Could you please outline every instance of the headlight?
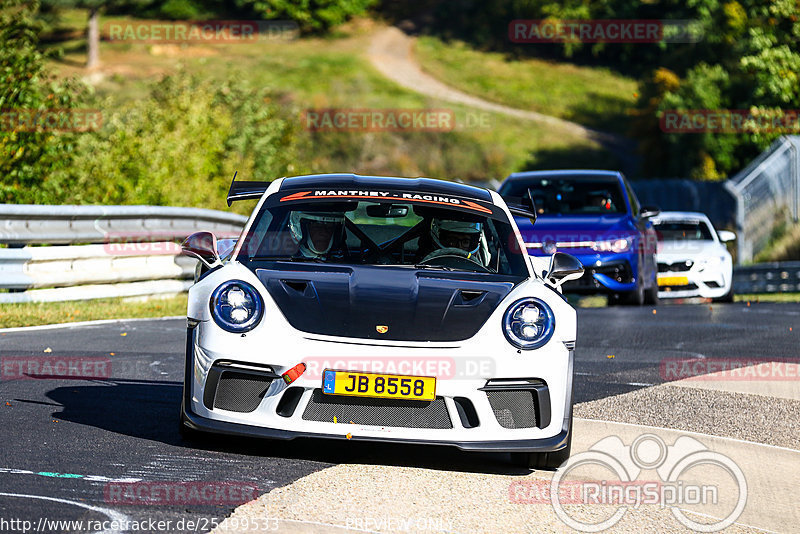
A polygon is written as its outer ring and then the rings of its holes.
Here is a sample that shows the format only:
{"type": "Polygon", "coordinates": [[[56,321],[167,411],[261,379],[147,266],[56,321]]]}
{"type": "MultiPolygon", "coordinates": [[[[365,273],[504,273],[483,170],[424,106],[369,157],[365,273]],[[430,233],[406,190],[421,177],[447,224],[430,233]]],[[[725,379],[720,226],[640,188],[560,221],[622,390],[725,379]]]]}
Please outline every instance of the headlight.
{"type": "Polygon", "coordinates": [[[253,329],[261,320],[263,313],[263,302],[260,295],[252,285],[239,280],[232,280],[222,284],[213,292],[210,302],[211,313],[217,325],[229,332],[240,333],[253,329]]]}
{"type": "Polygon", "coordinates": [[[622,238],[618,239],[601,241],[596,242],[592,247],[593,250],[599,252],[613,252],[618,253],[628,251],[630,248],[633,240],[630,238],[622,238]]]}
{"type": "Polygon", "coordinates": [[[555,322],[552,310],[542,300],[535,298],[525,298],[516,302],[509,307],[504,316],[504,333],[509,342],[518,348],[528,350],[539,348],[548,342],[554,332],[555,322]]]}

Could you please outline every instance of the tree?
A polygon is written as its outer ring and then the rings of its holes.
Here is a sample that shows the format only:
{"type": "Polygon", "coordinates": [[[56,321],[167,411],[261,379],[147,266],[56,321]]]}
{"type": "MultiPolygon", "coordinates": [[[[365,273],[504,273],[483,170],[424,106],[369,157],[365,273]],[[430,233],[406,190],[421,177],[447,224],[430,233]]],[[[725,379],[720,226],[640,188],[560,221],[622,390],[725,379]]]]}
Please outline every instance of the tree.
{"type": "Polygon", "coordinates": [[[236,0],[237,7],[250,10],[262,18],[274,20],[281,19],[290,19],[297,22],[302,32],[323,32],[346,21],[353,16],[364,14],[371,5],[375,4],[377,0],[236,0]]]}
{"type": "Polygon", "coordinates": [[[131,8],[132,9],[150,4],[145,0],[42,0],[43,5],[54,9],[65,8],[82,8],[88,10],[87,31],[87,69],[95,69],[99,64],[99,45],[100,37],[99,18],[102,10],[131,8]]]}
{"type": "Polygon", "coordinates": [[[66,110],[74,107],[83,93],[83,86],[74,80],[56,81],[46,70],[44,64],[45,56],[36,49],[39,28],[34,19],[39,3],[22,0],[7,0],[0,11],[0,101],[0,203],[20,203],[47,202],[47,184],[52,174],[69,165],[74,151],[75,134],[50,131],[42,128],[23,127],[13,118],[22,115],[28,116],[48,110],[66,110]]]}

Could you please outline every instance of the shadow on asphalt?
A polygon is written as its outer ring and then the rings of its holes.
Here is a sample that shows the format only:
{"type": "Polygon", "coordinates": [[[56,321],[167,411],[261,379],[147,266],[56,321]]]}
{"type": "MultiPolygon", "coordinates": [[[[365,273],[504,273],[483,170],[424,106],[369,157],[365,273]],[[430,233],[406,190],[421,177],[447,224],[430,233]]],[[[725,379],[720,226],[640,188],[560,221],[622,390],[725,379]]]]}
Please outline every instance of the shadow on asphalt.
{"type": "Polygon", "coordinates": [[[303,438],[285,441],[203,434],[190,438],[179,435],[178,426],[182,387],[179,382],[110,380],[53,389],[46,394],[61,409],[51,414],[56,418],[132,437],[200,451],[214,451],[258,457],[280,458],[336,464],[345,463],[413,467],[438,470],[526,476],[531,471],[512,465],[508,454],[468,453],[452,447],[389,444],[343,440],[322,440],[303,438]]]}

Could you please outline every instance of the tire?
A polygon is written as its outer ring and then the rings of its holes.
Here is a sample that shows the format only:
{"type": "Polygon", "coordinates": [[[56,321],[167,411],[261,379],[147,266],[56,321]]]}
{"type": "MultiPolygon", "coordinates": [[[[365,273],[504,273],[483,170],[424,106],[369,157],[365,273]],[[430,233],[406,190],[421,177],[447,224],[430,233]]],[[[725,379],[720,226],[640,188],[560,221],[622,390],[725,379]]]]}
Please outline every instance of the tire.
{"type": "Polygon", "coordinates": [[[658,287],[657,283],[654,281],[654,285],[646,290],[645,289],[644,296],[644,303],[646,304],[655,306],[659,304],[658,287]]]}
{"type": "Polygon", "coordinates": [[[541,469],[550,470],[555,470],[568,460],[571,452],[572,430],[573,425],[572,418],[572,409],[571,407],[570,418],[570,422],[567,437],[566,447],[557,451],[544,453],[512,453],[512,461],[514,464],[524,468],[537,470],[541,469]]]}
{"type": "MultiPolygon", "coordinates": [[[[637,283],[637,288],[632,291],[612,294],[612,298],[617,300],[616,304],[635,306],[643,306],[645,302],[645,290],[643,285],[640,280],[637,283]]],[[[612,301],[610,297],[609,302],[612,301]]]]}
{"type": "Polygon", "coordinates": [[[731,283],[729,290],[723,296],[712,299],[713,302],[730,303],[734,302],[734,295],[733,284],[731,283]]]}

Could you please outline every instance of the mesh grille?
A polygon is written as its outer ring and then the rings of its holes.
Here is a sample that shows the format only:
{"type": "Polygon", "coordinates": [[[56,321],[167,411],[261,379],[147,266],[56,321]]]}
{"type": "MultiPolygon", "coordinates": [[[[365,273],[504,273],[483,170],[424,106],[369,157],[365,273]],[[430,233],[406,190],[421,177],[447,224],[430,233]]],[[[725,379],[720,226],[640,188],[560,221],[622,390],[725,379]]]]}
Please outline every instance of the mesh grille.
{"type": "Polygon", "coordinates": [[[334,415],[339,422],[347,423],[352,422],[360,425],[394,427],[438,429],[451,429],[452,425],[443,397],[437,397],[432,401],[420,401],[364,398],[330,395],[323,394],[321,389],[315,389],[309,402],[302,416],[304,420],[333,422],[334,415]]]}
{"type": "Polygon", "coordinates": [[[511,429],[518,428],[532,428],[537,426],[535,407],[533,392],[521,390],[502,390],[500,391],[487,391],[486,393],[493,411],[498,422],[502,427],[511,429]]]}
{"type": "Polygon", "coordinates": [[[692,267],[694,263],[690,260],[669,264],[667,263],[658,263],[658,272],[682,272],[689,271],[692,267]]]}
{"type": "Polygon", "coordinates": [[[244,373],[226,371],[221,374],[214,401],[214,408],[222,409],[237,412],[252,412],[257,408],[271,382],[270,378],[244,373]]]}

